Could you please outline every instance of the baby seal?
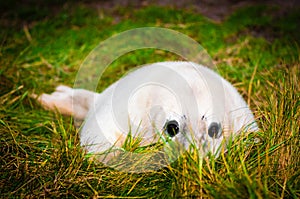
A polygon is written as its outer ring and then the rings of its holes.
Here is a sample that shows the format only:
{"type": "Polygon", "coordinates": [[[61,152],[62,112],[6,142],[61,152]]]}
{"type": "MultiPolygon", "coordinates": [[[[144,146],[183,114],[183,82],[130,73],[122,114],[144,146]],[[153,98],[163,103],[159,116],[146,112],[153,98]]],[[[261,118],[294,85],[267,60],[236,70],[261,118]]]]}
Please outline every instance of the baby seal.
{"type": "Polygon", "coordinates": [[[241,132],[253,132],[258,130],[253,114],[243,99],[232,85],[212,70],[204,66],[191,62],[161,62],[143,66],[131,72],[100,93],[79,89],[75,89],[65,86],[58,86],[52,94],[42,94],[36,99],[45,109],[56,110],[65,115],[71,115],[75,118],[84,120],[80,133],[81,145],[89,152],[94,154],[101,153],[113,148],[120,148],[128,135],[141,138],[141,145],[145,146],[161,139],[167,142],[176,142],[186,150],[193,143],[203,155],[211,153],[217,156],[220,152],[220,148],[228,139],[236,136],[241,132]]]}

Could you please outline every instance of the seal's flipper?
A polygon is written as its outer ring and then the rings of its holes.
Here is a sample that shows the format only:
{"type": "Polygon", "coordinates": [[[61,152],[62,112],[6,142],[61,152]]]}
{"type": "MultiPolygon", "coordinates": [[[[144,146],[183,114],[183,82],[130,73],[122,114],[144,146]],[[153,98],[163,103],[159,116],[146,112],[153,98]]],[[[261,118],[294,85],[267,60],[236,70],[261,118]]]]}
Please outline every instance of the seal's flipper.
{"type": "MultiPolygon", "coordinates": [[[[61,85],[56,88],[55,92],[54,92],[50,94],[43,94],[37,97],[37,101],[46,109],[55,111],[56,110],[60,112],[61,114],[66,115],[70,115],[74,117],[76,119],[83,120],[85,117],[94,98],[96,94],[96,93],[82,89],[74,89],[67,86],[65,86],[61,85]]],[[[37,95],[33,95],[34,98],[37,95]]]]}

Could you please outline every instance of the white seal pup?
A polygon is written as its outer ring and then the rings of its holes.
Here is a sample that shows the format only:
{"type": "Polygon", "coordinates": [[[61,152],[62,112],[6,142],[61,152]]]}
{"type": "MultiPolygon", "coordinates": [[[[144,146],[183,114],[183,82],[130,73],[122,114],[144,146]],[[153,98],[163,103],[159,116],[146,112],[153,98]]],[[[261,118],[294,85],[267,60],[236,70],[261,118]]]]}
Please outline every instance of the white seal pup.
{"type": "Polygon", "coordinates": [[[56,110],[63,114],[71,115],[75,118],[85,120],[80,131],[81,144],[90,153],[101,153],[113,147],[121,147],[129,132],[134,136],[142,137],[141,145],[145,145],[155,142],[161,138],[168,138],[187,148],[193,142],[204,155],[210,152],[216,155],[220,154],[220,147],[231,137],[243,132],[253,132],[258,130],[254,117],[246,103],[233,86],[219,75],[207,67],[191,62],[160,62],[141,67],[117,81],[101,93],[97,93],[81,89],[75,89],[65,86],[58,86],[53,94],[42,94],[37,99],[40,104],[47,109],[56,110]]]}

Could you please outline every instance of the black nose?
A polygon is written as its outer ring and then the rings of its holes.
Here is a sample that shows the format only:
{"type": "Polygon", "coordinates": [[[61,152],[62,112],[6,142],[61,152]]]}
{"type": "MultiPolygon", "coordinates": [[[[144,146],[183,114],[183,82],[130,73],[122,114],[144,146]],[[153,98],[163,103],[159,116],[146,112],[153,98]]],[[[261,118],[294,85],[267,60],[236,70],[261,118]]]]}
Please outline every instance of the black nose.
{"type": "Polygon", "coordinates": [[[208,131],[208,135],[213,138],[219,138],[221,135],[221,126],[220,124],[216,122],[212,122],[209,126],[208,131]]]}
{"type": "Polygon", "coordinates": [[[170,121],[169,120],[166,124],[166,128],[165,126],[167,134],[171,137],[173,137],[177,134],[179,133],[179,125],[177,121],[173,120],[170,121]]]}

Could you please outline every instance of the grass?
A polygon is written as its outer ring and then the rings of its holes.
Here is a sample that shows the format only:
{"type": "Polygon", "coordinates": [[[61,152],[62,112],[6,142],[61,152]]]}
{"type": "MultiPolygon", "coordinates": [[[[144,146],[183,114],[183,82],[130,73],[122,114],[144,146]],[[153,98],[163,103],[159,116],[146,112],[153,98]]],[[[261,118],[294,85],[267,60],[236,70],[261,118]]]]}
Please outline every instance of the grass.
{"type": "MultiPolygon", "coordinates": [[[[6,198],[40,197],[87,198],[120,198],[124,197],[141,198],[182,198],[186,197],[231,198],[300,198],[300,156],[298,151],[300,144],[300,100],[299,87],[300,67],[299,9],[294,9],[285,15],[277,14],[279,7],[255,6],[242,8],[230,15],[221,23],[215,23],[199,14],[188,11],[151,6],[137,9],[119,7],[109,10],[96,10],[83,4],[66,3],[63,8],[54,14],[48,9],[29,8],[15,11],[17,18],[9,9],[1,20],[0,71],[0,140],[1,167],[0,184],[0,196],[6,198]],[[29,95],[33,92],[37,93],[50,92],[59,84],[73,85],[80,63],[99,42],[117,33],[130,29],[145,26],[154,26],[170,28],[190,36],[206,48],[218,66],[218,71],[227,79],[235,85],[254,111],[261,130],[258,134],[241,138],[230,144],[228,153],[216,159],[210,156],[201,160],[195,151],[185,154],[166,168],[156,171],[137,174],[120,172],[88,160],[80,147],[78,133],[73,124],[72,118],[66,117],[43,110],[29,95]],[[19,20],[21,16],[30,22],[21,26],[19,20]],[[260,138],[261,142],[255,143],[251,141],[253,136],[260,138]],[[27,19],[28,13],[35,14],[27,19]]],[[[165,60],[176,60],[181,58],[169,52],[151,49],[144,49],[127,54],[119,58],[106,70],[98,89],[101,91],[133,67],[146,63],[165,60]]]]}

